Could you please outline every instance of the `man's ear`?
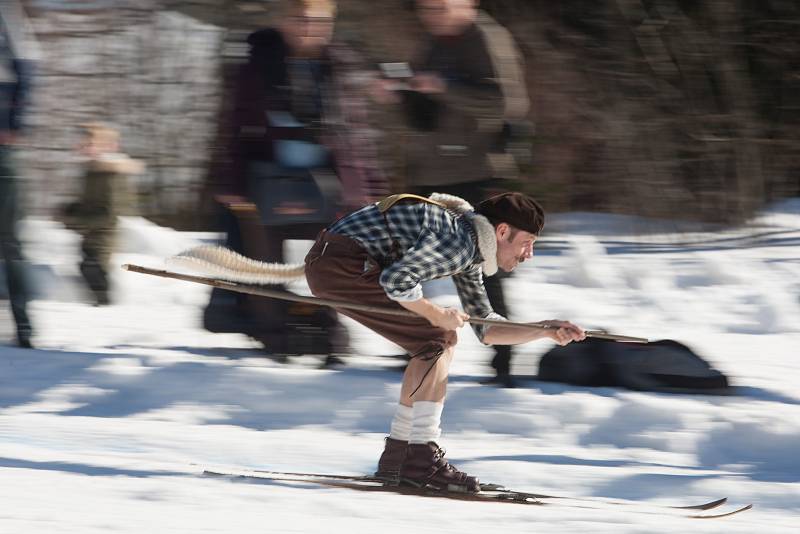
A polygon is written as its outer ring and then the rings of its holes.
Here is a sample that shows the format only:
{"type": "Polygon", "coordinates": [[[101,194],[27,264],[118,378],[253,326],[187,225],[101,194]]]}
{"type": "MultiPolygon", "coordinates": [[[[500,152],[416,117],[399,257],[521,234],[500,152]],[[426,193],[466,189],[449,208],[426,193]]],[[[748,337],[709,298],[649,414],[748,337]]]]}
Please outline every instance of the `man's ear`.
{"type": "Polygon", "coordinates": [[[509,234],[510,230],[510,226],[506,223],[503,222],[496,225],[495,230],[496,234],[496,238],[499,240],[503,239],[509,234]]]}

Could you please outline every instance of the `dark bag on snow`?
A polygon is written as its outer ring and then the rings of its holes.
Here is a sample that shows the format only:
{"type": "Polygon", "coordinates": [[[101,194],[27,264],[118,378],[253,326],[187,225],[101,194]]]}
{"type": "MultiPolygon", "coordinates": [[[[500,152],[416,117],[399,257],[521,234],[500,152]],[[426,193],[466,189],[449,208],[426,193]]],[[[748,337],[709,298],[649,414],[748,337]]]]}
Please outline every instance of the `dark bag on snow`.
{"type": "Polygon", "coordinates": [[[725,393],[729,385],[727,377],[686,346],[673,340],[661,340],[645,344],[619,343],[611,341],[590,339],[585,341],[557,347],[546,353],[540,360],[538,376],[540,380],[566,383],[584,386],[613,386],[645,391],[711,393],[717,394],[725,393]]]}

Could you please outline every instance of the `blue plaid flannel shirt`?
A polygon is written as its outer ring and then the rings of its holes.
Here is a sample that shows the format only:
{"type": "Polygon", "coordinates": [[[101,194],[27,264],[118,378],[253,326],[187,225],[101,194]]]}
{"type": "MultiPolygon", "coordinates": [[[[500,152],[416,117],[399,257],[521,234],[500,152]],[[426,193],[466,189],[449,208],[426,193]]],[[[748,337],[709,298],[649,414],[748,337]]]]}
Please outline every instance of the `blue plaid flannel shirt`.
{"type": "MultiPolygon", "coordinates": [[[[480,318],[505,319],[493,311],[484,288],[481,267],[482,261],[471,219],[473,212],[458,214],[425,202],[397,203],[387,211],[391,235],[384,218],[375,204],[368,205],[338,220],[328,228],[329,232],[350,237],[363,246],[369,256],[383,267],[379,282],[389,298],[398,301],[414,301],[423,297],[421,282],[452,276],[464,311],[472,317],[480,318]],[[399,258],[393,249],[393,236],[402,254],[399,258]]],[[[482,342],[487,327],[473,324],[472,328],[482,342]]]]}

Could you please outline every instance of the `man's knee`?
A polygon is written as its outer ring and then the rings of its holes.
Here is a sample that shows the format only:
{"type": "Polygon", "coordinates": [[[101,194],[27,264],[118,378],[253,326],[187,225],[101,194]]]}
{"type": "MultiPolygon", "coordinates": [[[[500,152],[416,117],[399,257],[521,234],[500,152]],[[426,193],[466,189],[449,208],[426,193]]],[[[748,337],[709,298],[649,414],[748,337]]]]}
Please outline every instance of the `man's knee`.
{"type": "Polygon", "coordinates": [[[458,340],[456,331],[446,331],[439,329],[441,333],[435,341],[429,341],[422,344],[417,344],[416,347],[410,347],[409,354],[412,359],[418,359],[428,361],[441,358],[449,352],[451,354],[458,340]]]}
{"type": "Polygon", "coordinates": [[[449,373],[449,370],[455,355],[455,347],[451,346],[446,349],[441,355],[440,360],[442,366],[445,373],[449,373]]]}

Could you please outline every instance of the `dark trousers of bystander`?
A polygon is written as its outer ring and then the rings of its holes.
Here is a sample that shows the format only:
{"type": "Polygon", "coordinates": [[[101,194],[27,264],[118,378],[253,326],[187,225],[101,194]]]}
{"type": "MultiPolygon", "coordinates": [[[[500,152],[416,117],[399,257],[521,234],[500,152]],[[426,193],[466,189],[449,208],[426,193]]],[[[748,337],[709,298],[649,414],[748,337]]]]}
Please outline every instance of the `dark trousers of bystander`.
{"type": "Polygon", "coordinates": [[[16,324],[18,342],[20,346],[29,347],[32,334],[32,329],[27,310],[29,295],[28,285],[25,276],[26,265],[22,256],[21,247],[17,234],[17,224],[20,218],[16,173],[14,168],[12,148],[0,145],[0,247],[5,265],[8,290],[12,311],[16,324]]]}
{"type": "Polygon", "coordinates": [[[112,243],[116,228],[89,231],[84,235],[81,247],[82,259],[80,266],[80,271],[94,296],[95,304],[100,306],[110,304],[110,285],[109,278],[112,243]]]}

